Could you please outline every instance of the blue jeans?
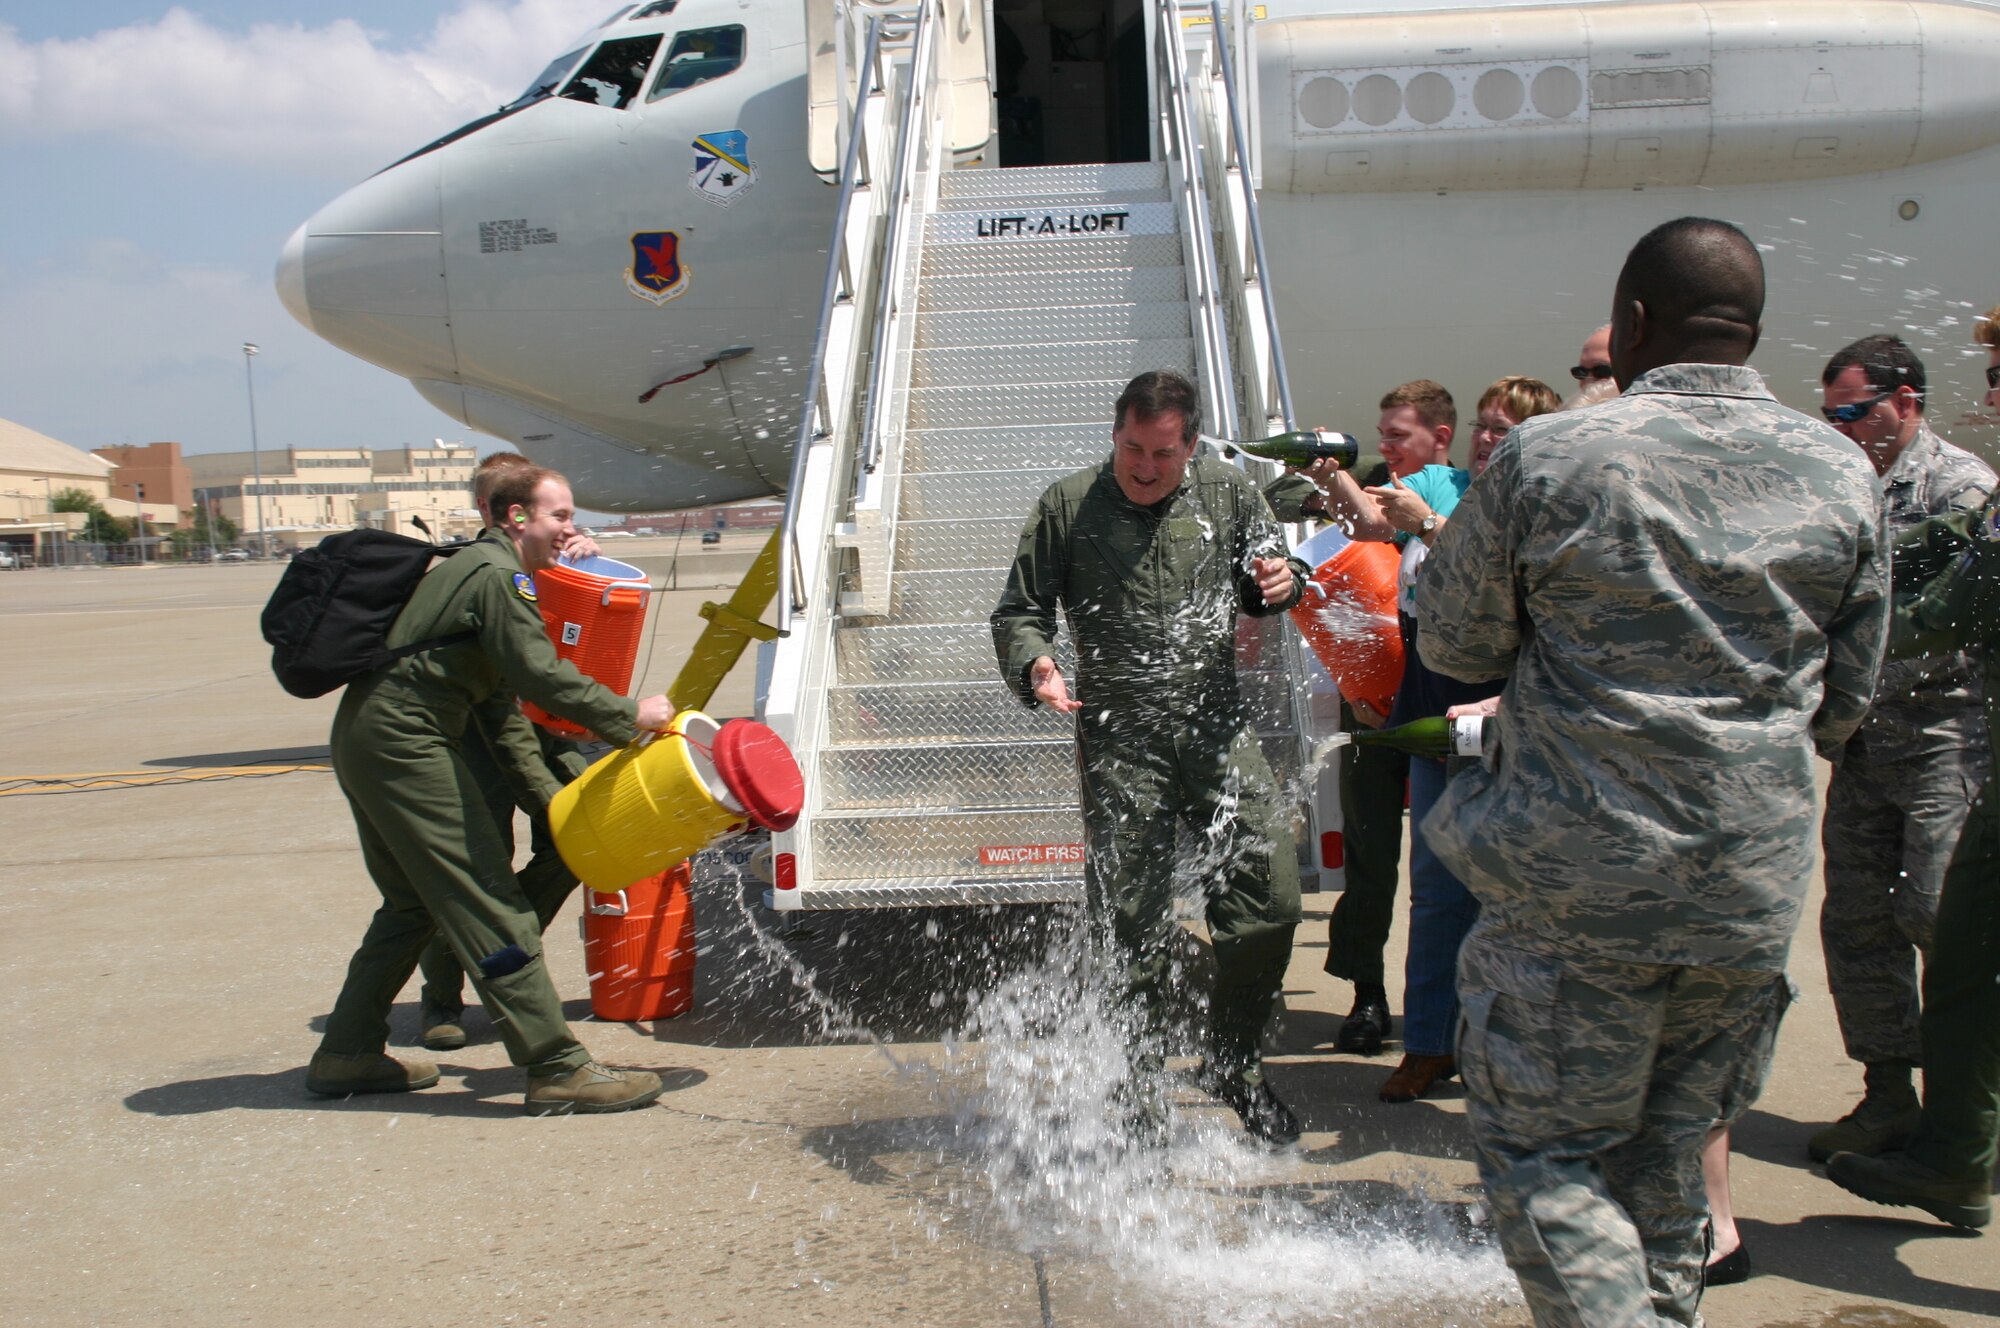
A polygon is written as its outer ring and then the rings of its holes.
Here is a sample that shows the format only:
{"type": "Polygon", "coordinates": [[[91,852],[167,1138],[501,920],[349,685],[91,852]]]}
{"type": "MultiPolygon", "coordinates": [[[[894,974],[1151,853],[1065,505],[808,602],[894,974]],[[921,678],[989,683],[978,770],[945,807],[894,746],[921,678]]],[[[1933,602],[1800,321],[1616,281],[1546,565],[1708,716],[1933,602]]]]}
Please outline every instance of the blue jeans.
{"type": "Polygon", "coordinates": [[[1443,1055],[1453,1053],[1459,1015],[1456,975],[1460,945],[1478,917],[1478,904],[1458,879],[1432,852],[1420,827],[1445,790],[1446,762],[1424,758],[1410,759],[1411,890],[1410,921],[1405,977],[1403,1042],[1406,1054],[1443,1055]]]}

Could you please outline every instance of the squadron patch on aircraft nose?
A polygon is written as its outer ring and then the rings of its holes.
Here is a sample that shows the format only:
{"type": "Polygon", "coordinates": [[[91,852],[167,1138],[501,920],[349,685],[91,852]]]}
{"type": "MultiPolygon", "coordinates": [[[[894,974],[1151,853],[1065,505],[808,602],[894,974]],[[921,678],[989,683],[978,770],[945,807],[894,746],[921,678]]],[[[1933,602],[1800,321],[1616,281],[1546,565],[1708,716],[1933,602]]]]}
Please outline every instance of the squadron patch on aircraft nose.
{"type": "Polygon", "coordinates": [[[748,136],[743,130],[728,130],[699,136],[692,141],[694,164],[689,176],[690,187],[708,202],[727,208],[756,182],[756,171],[748,153],[748,136]]]}
{"type": "Polygon", "coordinates": [[[662,305],[684,293],[689,283],[689,269],[678,256],[680,238],[674,230],[636,233],[631,237],[632,265],[624,271],[625,284],[631,293],[656,305],[662,305]]]}
{"type": "Polygon", "coordinates": [[[523,599],[531,603],[537,602],[537,593],[534,581],[527,573],[517,572],[512,575],[512,582],[517,594],[523,599]]]}

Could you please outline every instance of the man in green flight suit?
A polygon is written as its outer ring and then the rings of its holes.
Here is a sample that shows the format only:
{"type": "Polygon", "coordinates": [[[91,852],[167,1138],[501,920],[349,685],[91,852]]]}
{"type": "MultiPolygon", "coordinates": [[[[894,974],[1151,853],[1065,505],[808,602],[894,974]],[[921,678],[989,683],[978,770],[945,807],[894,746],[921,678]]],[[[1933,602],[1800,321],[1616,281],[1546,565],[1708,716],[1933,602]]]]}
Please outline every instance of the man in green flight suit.
{"type": "Polygon", "coordinates": [[[517,694],[618,744],[669,723],[674,708],[664,695],[633,702],[588,679],[555,654],[536,606],[532,572],[547,568],[574,531],[572,494],[560,475],[539,468],[518,468],[494,485],[493,505],[506,519],[424,578],[387,637],[389,649],[448,638],[346,686],[330,738],[334,768],[356,819],[364,860],[383,898],[355,955],[306,1076],[308,1090],[327,1096],[420,1089],[438,1082],[436,1066],[387,1056],[388,1012],[435,928],[447,937],[501,1031],[511,1059],[529,1072],[525,1106],[530,1115],[618,1111],[649,1104],[662,1090],[657,1074],[598,1066],[571,1033],[541,956],[541,930],[461,751],[471,725],[494,747],[522,805],[543,808],[560,786],[540,754],[517,694]]]}
{"type": "MultiPolygon", "coordinates": [[[[1902,1149],[1872,1156],[1838,1151],[1826,1163],[1829,1177],[1848,1191],[1875,1202],[1919,1208],[1952,1225],[1976,1229],[1991,1219],[1991,1180],[2000,1146],[2000,782],[1990,777],[1978,793],[1945,873],[1939,899],[1933,948],[1924,969],[1920,1029],[1924,1092],[1917,1128],[1902,1149]]],[[[1913,658],[1953,649],[1973,649],[1981,660],[1987,743],[2000,748],[2000,543],[2000,497],[1977,513],[1954,513],[1912,527],[1895,545],[1896,587],[1923,586],[1921,594],[1897,604],[1889,653],[1892,658],[1913,658]]],[[[2000,410],[2000,305],[1980,319],[1976,336],[1989,352],[1987,406],[2000,410]]]]}
{"type": "Polygon", "coordinates": [[[1288,962],[1301,902],[1292,828],[1241,696],[1236,669],[1236,617],[1280,613],[1298,600],[1308,569],[1289,557],[1267,501],[1240,471],[1214,458],[1195,459],[1200,401],[1192,384],[1175,372],[1151,372],[1132,379],[1118,399],[1110,461],[1069,475],[1048,488],[1026,526],[1003,596],[991,619],[1001,673],[1024,701],[1076,716],[1090,915],[1119,967],[1123,993],[1147,1025],[1131,1048],[1133,1124],[1142,1141],[1158,1141],[1166,1123],[1158,1100],[1159,1014],[1172,969],[1174,836],[1181,822],[1205,837],[1208,917],[1217,968],[1206,1082],[1256,1137],[1282,1145],[1298,1138],[1299,1124],[1263,1078],[1259,1044],[1288,962]],[[1058,608],[1067,613],[1078,677],[1074,695],[1055,658],[1058,608]]]}
{"type": "MultiPolygon", "coordinates": [[[[461,755],[499,832],[510,863],[514,852],[514,813],[518,805],[529,814],[532,857],[516,874],[544,932],[580,883],[557,852],[544,809],[520,803],[501,759],[474,728],[460,748],[461,755]]],[[[446,936],[439,934],[424,948],[419,963],[423,977],[419,1023],[425,1048],[435,1051],[459,1049],[468,1041],[464,1018],[464,969],[446,936]]],[[[491,511],[493,487],[508,471],[535,464],[521,454],[502,452],[482,458],[474,475],[472,496],[486,526],[505,530],[504,514],[491,511]]],[[[536,724],[533,730],[544,763],[561,785],[580,777],[588,764],[576,744],[536,724]]],[[[594,539],[580,532],[562,544],[557,552],[575,558],[589,558],[598,552],[594,539]]]]}

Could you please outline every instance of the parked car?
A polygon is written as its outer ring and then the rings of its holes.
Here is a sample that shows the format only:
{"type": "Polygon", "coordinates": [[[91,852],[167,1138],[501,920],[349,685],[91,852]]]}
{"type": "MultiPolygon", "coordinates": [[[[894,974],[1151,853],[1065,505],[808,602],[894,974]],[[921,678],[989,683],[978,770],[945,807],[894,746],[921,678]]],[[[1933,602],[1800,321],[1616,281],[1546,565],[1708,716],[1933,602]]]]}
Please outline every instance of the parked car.
{"type": "Polygon", "coordinates": [[[701,540],[702,545],[714,545],[721,543],[721,532],[716,530],[702,531],[701,540]]]}
{"type": "Polygon", "coordinates": [[[240,548],[228,548],[217,552],[216,561],[221,562],[245,562],[250,560],[251,556],[248,551],[240,548]]]}
{"type": "Polygon", "coordinates": [[[0,547],[0,569],[16,569],[24,565],[23,559],[9,548],[0,547]]]}
{"type": "Polygon", "coordinates": [[[600,542],[607,539],[616,538],[634,538],[633,532],[621,529],[608,529],[598,533],[596,537],[600,542]]]}

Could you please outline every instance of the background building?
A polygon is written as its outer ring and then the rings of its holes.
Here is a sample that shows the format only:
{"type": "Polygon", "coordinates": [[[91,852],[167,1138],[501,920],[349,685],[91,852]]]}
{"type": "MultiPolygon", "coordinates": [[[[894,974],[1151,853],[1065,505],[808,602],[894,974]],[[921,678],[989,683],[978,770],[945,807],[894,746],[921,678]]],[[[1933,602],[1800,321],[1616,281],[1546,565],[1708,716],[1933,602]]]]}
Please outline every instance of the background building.
{"type": "Polygon", "coordinates": [[[369,449],[271,449],[260,453],[262,484],[258,483],[251,452],[201,454],[187,458],[196,501],[239,524],[246,544],[255,544],[261,514],[262,527],[275,547],[314,543],[325,533],[360,525],[417,535],[410,518],[421,517],[439,540],[475,535],[481,524],[470,498],[470,485],[477,454],[471,444],[439,444],[429,447],[373,451],[369,449]]]}
{"type": "Polygon", "coordinates": [[[194,502],[191,474],[181,455],[181,444],[177,442],[156,442],[143,446],[112,446],[92,449],[93,455],[111,461],[116,468],[109,478],[111,496],[130,499],[135,497],[135,484],[143,494],[150,526],[159,524],[157,510],[162,504],[172,508],[177,515],[169,525],[192,521],[194,502]]]}
{"type": "MultiPolygon", "coordinates": [[[[112,516],[129,523],[135,511],[129,486],[121,497],[113,492],[114,463],[11,421],[0,419],[0,547],[24,564],[57,562],[80,538],[89,514],[54,511],[57,498],[64,490],[80,490],[112,516]]],[[[152,528],[172,527],[180,517],[172,502],[155,501],[151,487],[147,487],[144,516],[152,528]]]]}

